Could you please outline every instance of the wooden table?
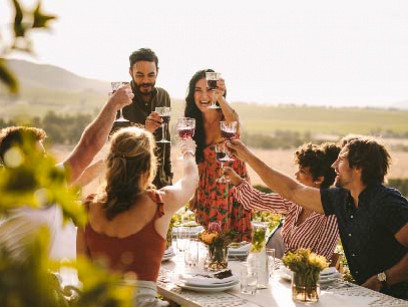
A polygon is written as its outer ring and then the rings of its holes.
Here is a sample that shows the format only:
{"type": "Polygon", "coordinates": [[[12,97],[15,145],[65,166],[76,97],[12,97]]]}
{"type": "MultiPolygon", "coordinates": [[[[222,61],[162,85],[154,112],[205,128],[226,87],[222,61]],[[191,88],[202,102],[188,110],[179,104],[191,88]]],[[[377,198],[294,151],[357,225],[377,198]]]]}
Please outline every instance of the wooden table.
{"type": "MultiPolygon", "coordinates": [[[[258,290],[256,295],[246,295],[240,293],[239,285],[225,292],[209,293],[203,293],[185,290],[176,285],[178,275],[186,271],[182,254],[179,254],[169,261],[163,262],[158,283],[158,293],[164,296],[165,298],[187,307],[197,307],[201,306],[210,307],[230,307],[239,306],[252,307],[256,306],[273,307],[282,307],[305,306],[304,304],[293,302],[291,296],[291,287],[290,282],[281,279],[277,273],[270,280],[269,289],[258,290]]],[[[319,302],[312,304],[316,307],[360,307],[364,306],[375,307],[408,307],[408,301],[401,300],[346,282],[339,282],[322,289],[319,302]]],[[[240,261],[229,261],[229,267],[236,275],[240,265],[240,261]]],[[[201,271],[202,265],[202,260],[194,271],[201,271]]]]}

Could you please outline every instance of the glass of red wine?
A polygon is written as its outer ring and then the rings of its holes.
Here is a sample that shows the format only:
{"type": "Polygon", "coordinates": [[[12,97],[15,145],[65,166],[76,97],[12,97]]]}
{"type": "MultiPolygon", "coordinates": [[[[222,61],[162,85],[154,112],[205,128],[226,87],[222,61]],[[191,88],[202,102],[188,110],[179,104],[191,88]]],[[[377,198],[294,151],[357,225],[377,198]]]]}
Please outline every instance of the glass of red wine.
{"type": "Polygon", "coordinates": [[[179,134],[179,136],[183,139],[191,138],[194,136],[195,132],[195,126],[196,122],[194,118],[184,117],[180,118],[179,118],[177,122],[177,130],[179,134]]]}
{"type": "MultiPolygon", "coordinates": [[[[184,117],[178,119],[176,127],[180,138],[184,139],[188,139],[193,137],[195,133],[196,122],[194,118],[184,117]]],[[[179,160],[181,160],[184,158],[180,155],[179,160]]]]}
{"type": "Polygon", "coordinates": [[[224,166],[224,162],[225,162],[229,161],[227,153],[225,149],[225,145],[224,142],[220,142],[222,143],[218,143],[215,145],[215,149],[216,157],[217,161],[221,164],[221,176],[215,180],[219,183],[228,183],[229,181],[229,179],[224,176],[223,172],[224,166]]]}
{"type": "MultiPolygon", "coordinates": [[[[111,82],[112,94],[123,85],[129,84],[129,82],[111,82]]],[[[123,115],[122,109],[120,109],[119,112],[119,117],[114,121],[116,122],[125,123],[129,123],[129,120],[125,119],[123,115]]]]}
{"type": "Polygon", "coordinates": [[[160,116],[162,118],[163,122],[161,126],[162,130],[162,139],[156,142],[159,143],[170,143],[170,141],[165,138],[165,129],[170,120],[170,116],[171,108],[169,107],[156,107],[155,110],[160,116]]]}
{"type": "Polygon", "coordinates": [[[207,108],[214,109],[218,109],[221,108],[217,105],[215,100],[214,99],[214,93],[217,88],[217,82],[220,78],[221,74],[216,72],[206,72],[206,80],[207,88],[213,91],[212,100],[212,104],[207,108]]]}
{"type": "MultiPolygon", "coordinates": [[[[224,139],[228,140],[232,140],[235,136],[237,131],[238,123],[237,121],[228,122],[226,121],[220,121],[220,129],[221,135],[224,139]]],[[[234,159],[228,155],[227,155],[224,161],[234,161],[234,159]]]]}

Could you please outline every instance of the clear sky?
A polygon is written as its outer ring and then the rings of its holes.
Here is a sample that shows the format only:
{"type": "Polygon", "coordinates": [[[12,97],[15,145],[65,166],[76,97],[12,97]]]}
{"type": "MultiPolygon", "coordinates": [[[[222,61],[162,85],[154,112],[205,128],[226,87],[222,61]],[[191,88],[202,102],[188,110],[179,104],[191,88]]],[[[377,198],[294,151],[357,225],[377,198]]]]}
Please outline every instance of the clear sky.
{"type": "MultiPolygon", "coordinates": [[[[204,68],[212,68],[222,73],[227,83],[229,100],[265,103],[300,103],[333,105],[385,106],[408,100],[408,0],[343,0],[339,1],[321,0],[255,0],[251,1],[235,0],[210,0],[206,1],[178,0],[44,0],[43,5],[46,12],[58,15],[59,19],[52,24],[52,31],[33,35],[36,58],[27,58],[38,62],[58,65],[82,76],[104,80],[128,79],[128,54],[141,47],[150,47],[158,53],[160,70],[157,84],[168,90],[174,98],[183,98],[190,78],[195,71],[204,68]]],[[[9,0],[0,0],[0,21],[2,29],[10,17],[9,0]]],[[[25,0],[27,6],[36,2],[25,0]]]]}

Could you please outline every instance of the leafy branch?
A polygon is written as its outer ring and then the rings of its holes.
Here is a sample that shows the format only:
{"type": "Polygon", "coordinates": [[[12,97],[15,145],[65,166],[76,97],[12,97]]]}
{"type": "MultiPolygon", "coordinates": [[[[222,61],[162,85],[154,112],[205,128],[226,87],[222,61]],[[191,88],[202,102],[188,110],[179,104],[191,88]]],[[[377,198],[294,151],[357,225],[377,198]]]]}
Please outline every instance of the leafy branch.
{"type": "Polygon", "coordinates": [[[14,9],[14,17],[12,23],[12,27],[10,28],[12,41],[8,44],[0,37],[0,83],[4,84],[10,93],[19,93],[19,84],[17,79],[7,65],[5,57],[14,51],[18,50],[27,53],[32,53],[32,42],[30,38],[30,34],[32,30],[41,29],[48,29],[50,21],[55,20],[55,16],[43,13],[41,6],[41,2],[40,0],[34,10],[30,11],[23,8],[18,0],[11,0],[11,3],[14,9]]]}

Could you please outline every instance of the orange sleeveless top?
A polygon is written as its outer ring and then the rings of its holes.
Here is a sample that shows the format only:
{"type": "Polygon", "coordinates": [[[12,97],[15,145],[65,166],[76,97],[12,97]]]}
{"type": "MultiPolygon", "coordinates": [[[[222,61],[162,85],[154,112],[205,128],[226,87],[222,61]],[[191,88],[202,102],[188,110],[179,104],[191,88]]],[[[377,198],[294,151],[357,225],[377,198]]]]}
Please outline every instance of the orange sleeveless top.
{"type": "Polygon", "coordinates": [[[163,209],[163,203],[160,196],[155,190],[148,194],[153,201],[157,204],[157,209],[155,214],[151,221],[146,224],[141,230],[136,233],[123,238],[111,237],[107,235],[98,233],[93,230],[90,224],[86,225],[84,233],[88,253],[91,259],[103,258],[107,261],[110,269],[124,273],[129,272],[135,272],[138,280],[151,281],[156,282],[166,245],[166,240],[155,230],[155,221],[164,214],[163,209]]]}

